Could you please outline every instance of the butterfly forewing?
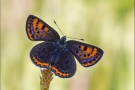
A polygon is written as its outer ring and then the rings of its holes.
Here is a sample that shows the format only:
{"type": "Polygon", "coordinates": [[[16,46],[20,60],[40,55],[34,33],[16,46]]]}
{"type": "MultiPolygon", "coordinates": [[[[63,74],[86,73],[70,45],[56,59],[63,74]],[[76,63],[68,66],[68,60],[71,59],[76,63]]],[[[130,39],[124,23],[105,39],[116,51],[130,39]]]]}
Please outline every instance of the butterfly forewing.
{"type": "Polygon", "coordinates": [[[80,63],[82,66],[87,67],[91,66],[97,63],[101,58],[103,54],[103,50],[95,46],[91,45],[76,41],[72,40],[68,41],[67,42],[67,46],[68,48],[77,59],[80,63]]]}
{"type": "Polygon", "coordinates": [[[37,17],[32,15],[29,15],[26,22],[26,31],[28,36],[30,40],[35,41],[57,41],[59,38],[60,40],[60,38],[57,32],[51,27],[46,23],[37,17]]]}
{"type": "Polygon", "coordinates": [[[62,78],[67,78],[71,77],[75,74],[76,68],[76,64],[74,58],[74,57],[70,51],[66,48],[61,51],[61,52],[58,60],[54,66],[52,66],[52,71],[58,76],[62,78]]]}

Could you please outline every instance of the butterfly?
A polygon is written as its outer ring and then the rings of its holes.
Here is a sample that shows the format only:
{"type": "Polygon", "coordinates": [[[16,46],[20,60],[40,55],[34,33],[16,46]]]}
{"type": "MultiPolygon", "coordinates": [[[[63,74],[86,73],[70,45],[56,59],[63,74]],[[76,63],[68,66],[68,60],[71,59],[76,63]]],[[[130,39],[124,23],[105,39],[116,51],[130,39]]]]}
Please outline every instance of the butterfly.
{"type": "Polygon", "coordinates": [[[50,26],[42,20],[39,18],[33,15],[29,15],[26,22],[26,31],[28,38],[32,41],[45,41],[39,44],[38,44],[31,49],[30,53],[30,57],[33,63],[41,68],[46,68],[51,67],[51,71],[55,73],[55,75],[56,75],[62,78],[69,78],[73,76],[75,74],[76,70],[76,66],[75,57],[83,67],[89,67],[94,65],[100,60],[103,55],[103,50],[95,46],[77,41],[73,40],[66,41],[66,36],[64,36],[60,38],[59,34],[50,26]]]}

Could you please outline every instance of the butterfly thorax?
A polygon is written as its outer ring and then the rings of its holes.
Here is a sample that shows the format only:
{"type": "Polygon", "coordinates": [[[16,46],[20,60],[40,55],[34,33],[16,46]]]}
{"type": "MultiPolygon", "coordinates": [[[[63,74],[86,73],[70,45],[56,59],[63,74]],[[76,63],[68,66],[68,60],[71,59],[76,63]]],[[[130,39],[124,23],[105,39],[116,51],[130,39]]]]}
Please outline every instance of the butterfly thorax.
{"type": "Polygon", "coordinates": [[[63,50],[66,46],[66,36],[64,36],[56,42],[56,48],[53,53],[52,55],[51,62],[50,61],[51,66],[56,65],[54,64],[58,61],[61,51],[63,51],[63,50]]]}

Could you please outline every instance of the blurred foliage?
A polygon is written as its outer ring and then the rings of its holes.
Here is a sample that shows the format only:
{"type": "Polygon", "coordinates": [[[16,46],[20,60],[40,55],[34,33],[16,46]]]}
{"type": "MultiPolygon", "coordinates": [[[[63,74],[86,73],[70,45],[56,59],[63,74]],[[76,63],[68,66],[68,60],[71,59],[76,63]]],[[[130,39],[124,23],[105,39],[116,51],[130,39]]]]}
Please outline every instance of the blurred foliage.
{"type": "Polygon", "coordinates": [[[32,14],[40,18],[46,22],[51,26],[62,36],[62,35],[56,26],[53,22],[54,19],[62,30],[64,34],[70,37],[81,38],[85,39],[84,43],[85,42],[99,47],[103,49],[105,53],[103,57],[99,63],[94,66],[90,68],[85,68],[80,65],[76,59],[77,69],[76,74],[72,78],[68,79],[63,79],[54,76],[50,86],[50,90],[134,90],[134,8],[133,6],[135,1],[131,0],[71,0],[1,0],[1,13],[2,11],[1,20],[1,78],[1,90],[40,90],[40,69],[33,64],[32,63],[29,57],[29,52],[33,46],[41,42],[33,42],[28,39],[26,35],[25,29],[25,25],[28,15],[32,14]]]}

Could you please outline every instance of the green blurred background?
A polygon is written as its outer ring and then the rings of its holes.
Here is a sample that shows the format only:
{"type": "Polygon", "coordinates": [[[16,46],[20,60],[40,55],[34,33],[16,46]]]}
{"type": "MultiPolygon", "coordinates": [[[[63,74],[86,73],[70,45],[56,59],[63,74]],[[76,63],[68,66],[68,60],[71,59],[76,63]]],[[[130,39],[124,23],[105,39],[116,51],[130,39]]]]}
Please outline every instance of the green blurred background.
{"type": "Polygon", "coordinates": [[[50,90],[134,90],[134,5],[134,0],[1,0],[1,10],[2,14],[1,21],[1,52],[2,50],[1,57],[1,89],[4,90],[40,90],[39,78],[40,74],[40,69],[34,65],[31,61],[29,57],[29,52],[33,46],[41,42],[33,42],[28,39],[26,35],[25,29],[25,25],[28,15],[32,14],[40,18],[46,22],[51,26],[62,36],[62,35],[56,26],[52,21],[55,20],[66,36],[77,38],[84,38],[86,43],[92,44],[101,48],[104,50],[104,55],[100,62],[94,66],[89,68],[85,68],[80,65],[76,59],[77,69],[76,74],[72,78],[68,79],[62,79],[58,77],[54,76],[50,86],[50,90]]]}

